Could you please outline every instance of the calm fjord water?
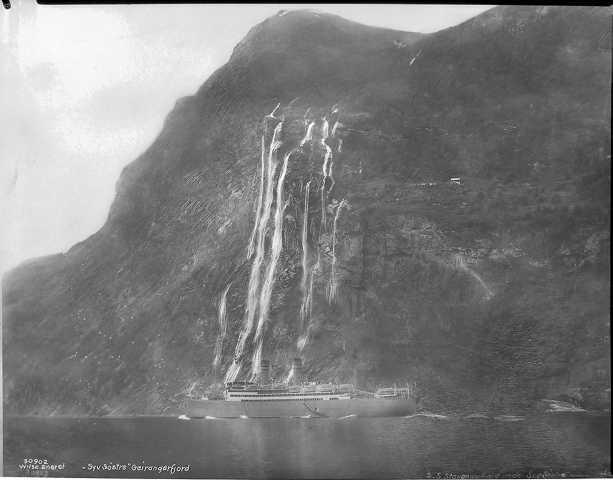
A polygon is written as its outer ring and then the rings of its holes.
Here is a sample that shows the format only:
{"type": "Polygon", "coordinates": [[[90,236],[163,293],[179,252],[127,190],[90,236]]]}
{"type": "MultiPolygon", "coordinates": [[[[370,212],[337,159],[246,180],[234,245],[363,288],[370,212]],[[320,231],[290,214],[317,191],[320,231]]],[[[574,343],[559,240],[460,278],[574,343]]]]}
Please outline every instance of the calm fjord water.
{"type": "Polygon", "coordinates": [[[19,466],[26,459],[46,460],[49,465],[63,465],[63,470],[30,471],[30,475],[107,477],[190,478],[400,478],[447,474],[535,476],[550,473],[574,476],[610,476],[610,415],[550,414],[533,417],[483,418],[416,416],[405,418],[343,419],[219,419],[183,421],[174,417],[125,417],[83,418],[53,417],[5,417],[4,458],[5,475],[26,475],[19,466]],[[189,466],[189,470],[181,472],[132,470],[137,466],[173,466],[189,466]],[[114,465],[127,468],[123,470],[110,469],[114,465]]]}

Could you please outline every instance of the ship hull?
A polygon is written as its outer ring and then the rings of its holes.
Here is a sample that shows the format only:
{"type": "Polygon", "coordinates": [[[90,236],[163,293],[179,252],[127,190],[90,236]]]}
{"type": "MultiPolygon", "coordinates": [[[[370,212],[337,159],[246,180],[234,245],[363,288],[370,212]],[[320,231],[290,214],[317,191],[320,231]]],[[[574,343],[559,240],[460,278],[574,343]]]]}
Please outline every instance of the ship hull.
{"type": "Polygon", "coordinates": [[[414,400],[408,399],[349,399],[327,400],[283,400],[236,401],[187,399],[184,408],[184,413],[191,418],[204,418],[208,417],[223,418],[293,418],[306,417],[339,418],[352,416],[363,417],[386,417],[405,416],[414,413],[416,408],[414,400]]]}

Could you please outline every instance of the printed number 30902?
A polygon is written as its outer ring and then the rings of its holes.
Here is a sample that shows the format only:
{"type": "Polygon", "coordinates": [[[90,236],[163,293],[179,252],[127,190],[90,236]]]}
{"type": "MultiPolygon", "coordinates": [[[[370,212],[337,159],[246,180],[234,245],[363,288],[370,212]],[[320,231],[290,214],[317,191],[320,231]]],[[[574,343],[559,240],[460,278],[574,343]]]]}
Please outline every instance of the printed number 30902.
{"type": "Polygon", "coordinates": [[[47,459],[29,458],[24,458],[23,461],[24,464],[34,464],[47,465],[48,463],[47,459]]]}

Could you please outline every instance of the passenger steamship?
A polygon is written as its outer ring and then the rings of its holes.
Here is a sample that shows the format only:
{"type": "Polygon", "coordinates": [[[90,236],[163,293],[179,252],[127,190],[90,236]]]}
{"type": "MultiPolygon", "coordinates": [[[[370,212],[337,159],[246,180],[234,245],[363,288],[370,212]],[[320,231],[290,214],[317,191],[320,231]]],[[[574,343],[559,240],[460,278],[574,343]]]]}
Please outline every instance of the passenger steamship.
{"type": "Polygon", "coordinates": [[[353,385],[347,384],[340,385],[307,383],[302,381],[302,360],[296,357],[293,362],[293,382],[275,384],[270,381],[270,361],[263,360],[261,366],[261,374],[257,382],[234,381],[227,384],[221,398],[217,399],[187,397],[184,404],[184,414],[192,418],[308,418],[318,417],[340,418],[353,416],[362,417],[381,417],[404,416],[414,413],[416,405],[410,388],[383,388],[372,394],[355,389],[353,385]]]}

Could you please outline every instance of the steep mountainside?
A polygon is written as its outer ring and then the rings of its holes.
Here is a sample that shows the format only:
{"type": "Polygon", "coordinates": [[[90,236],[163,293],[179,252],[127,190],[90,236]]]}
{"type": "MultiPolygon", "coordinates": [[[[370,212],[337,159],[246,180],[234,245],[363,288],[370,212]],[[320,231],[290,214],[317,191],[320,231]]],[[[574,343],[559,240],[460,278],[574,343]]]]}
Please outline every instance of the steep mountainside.
{"type": "Polygon", "coordinates": [[[308,375],[323,381],[356,382],[366,389],[384,383],[416,381],[423,405],[430,409],[512,411],[533,407],[540,398],[570,399],[589,408],[606,408],[610,399],[609,302],[611,9],[576,7],[498,7],[455,27],[428,36],[362,26],[334,16],[310,11],[282,12],[254,27],[234,51],[228,63],[212,75],[194,96],[178,100],[155,143],[122,172],[108,220],[101,230],[65,253],[27,262],[4,277],[4,388],[7,413],[154,413],[176,404],[184,391],[219,382],[232,363],[237,343],[244,343],[238,376],[249,375],[251,358],[270,357],[276,377],[285,377],[290,359],[300,353],[308,375]]]}

